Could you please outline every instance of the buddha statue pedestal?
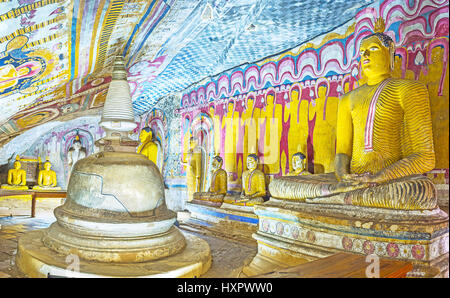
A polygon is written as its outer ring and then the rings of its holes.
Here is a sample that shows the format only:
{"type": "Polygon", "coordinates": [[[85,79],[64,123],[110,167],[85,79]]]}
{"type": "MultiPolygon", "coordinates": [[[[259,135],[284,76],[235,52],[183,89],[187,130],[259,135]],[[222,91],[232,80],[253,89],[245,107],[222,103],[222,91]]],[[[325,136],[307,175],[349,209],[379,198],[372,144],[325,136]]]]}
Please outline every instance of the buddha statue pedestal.
{"type": "MultiPolygon", "coordinates": [[[[272,197],[269,201],[261,205],[256,205],[253,209],[259,220],[258,231],[252,236],[258,241],[258,253],[249,265],[243,268],[243,274],[249,276],[256,275],[279,269],[297,265],[302,263],[329,256],[337,252],[349,252],[368,255],[375,254],[381,258],[396,259],[413,262],[414,269],[407,275],[413,277],[424,277],[435,275],[442,277],[448,276],[449,226],[449,216],[437,207],[431,210],[402,210],[357,206],[348,204],[314,203],[285,198],[279,199],[272,197]]],[[[314,175],[316,180],[332,180],[331,175],[314,175]]],[[[284,180],[284,189],[289,188],[289,178],[284,180]]],[[[275,187],[270,187],[272,195],[282,196],[275,191],[275,187]]],[[[278,179],[271,182],[280,183],[284,179],[278,179]]]]}
{"type": "Polygon", "coordinates": [[[48,191],[57,191],[61,190],[61,187],[56,186],[54,187],[49,187],[36,185],[31,189],[35,190],[48,191]]]}
{"type": "Polygon", "coordinates": [[[24,185],[16,185],[2,184],[0,187],[1,189],[14,190],[27,190],[29,189],[28,186],[24,185]]]}

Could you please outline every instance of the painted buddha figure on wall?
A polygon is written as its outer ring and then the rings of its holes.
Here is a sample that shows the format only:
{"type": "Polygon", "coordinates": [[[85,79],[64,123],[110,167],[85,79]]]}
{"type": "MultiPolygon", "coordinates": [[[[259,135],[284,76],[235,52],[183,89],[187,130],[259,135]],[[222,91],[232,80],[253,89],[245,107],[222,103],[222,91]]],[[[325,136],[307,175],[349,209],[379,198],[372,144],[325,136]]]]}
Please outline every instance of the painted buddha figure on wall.
{"type": "Polygon", "coordinates": [[[290,172],[286,175],[289,176],[308,175],[312,174],[306,170],[306,166],[307,162],[306,157],[303,153],[299,152],[298,152],[293,155],[292,160],[293,171],[290,172]]]}
{"type": "Polygon", "coordinates": [[[51,170],[51,164],[48,160],[43,164],[44,169],[39,171],[38,178],[38,185],[33,186],[33,189],[42,190],[58,190],[62,188],[58,187],[57,186],[57,180],[55,171],[51,170]]]}
{"type": "Polygon", "coordinates": [[[148,159],[152,161],[157,165],[158,146],[155,142],[154,137],[154,135],[152,131],[149,127],[146,127],[141,130],[139,137],[141,143],[137,149],[137,152],[142,154],[146,156],[148,159]]]}
{"type": "Polygon", "coordinates": [[[231,204],[247,206],[251,206],[263,203],[266,196],[266,181],[264,173],[258,169],[259,157],[255,154],[250,154],[247,158],[247,170],[243,172],[242,177],[242,191],[240,195],[236,196],[226,196],[223,202],[231,204]]]}
{"type": "Polygon", "coordinates": [[[198,192],[194,193],[194,200],[199,201],[209,201],[215,203],[221,204],[223,201],[223,199],[227,192],[227,175],[226,170],[222,169],[223,163],[223,159],[219,156],[215,156],[212,162],[212,168],[210,180],[210,186],[207,192],[198,192]]]}
{"type": "Polygon", "coordinates": [[[435,163],[429,95],[426,86],[416,81],[392,78],[395,48],[393,40],[383,33],[384,29],[383,19],[379,19],[375,26],[375,33],[364,38],[360,44],[361,66],[363,73],[367,78],[367,83],[344,95],[338,106],[337,137],[335,163],[335,175],[312,175],[294,178],[286,177],[274,179],[269,187],[272,196],[281,199],[306,201],[312,203],[345,204],[370,207],[410,210],[434,209],[437,205],[436,191],[432,182],[421,174],[433,170],[435,163]]]}
{"type": "Polygon", "coordinates": [[[22,169],[21,168],[20,158],[21,157],[17,156],[12,169],[8,170],[7,180],[7,184],[5,184],[1,185],[1,188],[6,189],[23,190],[27,190],[29,186],[26,186],[26,171],[22,169]]]}

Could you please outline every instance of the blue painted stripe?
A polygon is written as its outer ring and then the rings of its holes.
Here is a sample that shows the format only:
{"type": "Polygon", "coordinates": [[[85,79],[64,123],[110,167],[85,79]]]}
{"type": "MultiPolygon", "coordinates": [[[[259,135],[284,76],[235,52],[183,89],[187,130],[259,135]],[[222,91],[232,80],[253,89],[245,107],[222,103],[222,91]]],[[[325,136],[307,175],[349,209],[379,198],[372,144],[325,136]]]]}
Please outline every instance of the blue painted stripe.
{"type": "Polygon", "coordinates": [[[143,46],[150,35],[157,26],[159,22],[163,19],[170,9],[170,6],[166,5],[166,6],[161,16],[155,21],[155,25],[152,27],[151,28],[147,33],[137,49],[136,48],[136,53],[138,53],[143,46]]]}
{"type": "Polygon", "coordinates": [[[202,214],[213,216],[230,220],[244,222],[248,223],[255,224],[257,225],[259,221],[258,219],[242,216],[240,216],[232,214],[213,211],[209,209],[199,207],[195,206],[189,205],[188,209],[192,209],[192,210],[202,214]]]}
{"type": "Polygon", "coordinates": [[[73,6],[72,24],[71,27],[71,55],[70,59],[71,65],[70,63],[71,75],[69,81],[71,81],[74,77],[75,68],[75,64],[76,38],[76,31],[77,19],[79,4],[80,6],[79,0],[76,0],[73,6]]]}

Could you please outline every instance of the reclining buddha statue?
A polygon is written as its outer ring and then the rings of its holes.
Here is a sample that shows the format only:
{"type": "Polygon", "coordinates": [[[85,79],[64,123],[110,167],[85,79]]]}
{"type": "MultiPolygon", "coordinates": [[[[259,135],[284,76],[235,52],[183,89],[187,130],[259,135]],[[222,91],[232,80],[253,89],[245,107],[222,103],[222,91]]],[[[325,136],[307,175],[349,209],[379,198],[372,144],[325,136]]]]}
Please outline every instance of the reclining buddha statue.
{"type": "Polygon", "coordinates": [[[266,196],[266,179],[264,173],[258,169],[258,165],[259,159],[256,154],[250,154],[247,158],[247,170],[243,172],[242,177],[242,191],[240,195],[227,195],[224,199],[224,203],[225,203],[243,206],[251,206],[263,203],[266,196]]]}
{"type": "Polygon", "coordinates": [[[392,78],[395,48],[393,40],[383,33],[384,29],[383,19],[378,19],[375,25],[375,33],[364,38],[360,43],[361,69],[367,79],[367,83],[344,95],[339,103],[337,121],[335,168],[335,173],[276,178],[268,185],[271,196],[278,199],[329,204],[342,204],[404,210],[429,210],[437,207],[436,189],[430,179],[422,175],[434,168],[435,163],[429,95],[426,86],[416,81],[392,78]]]}
{"type": "Polygon", "coordinates": [[[207,192],[197,192],[193,194],[195,202],[207,201],[219,204],[223,203],[223,199],[227,192],[227,175],[226,171],[222,167],[223,163],[223,159],[219,156],[215,156],[212,162],[212,170],[210,180],[210,186],[207,192]]]}

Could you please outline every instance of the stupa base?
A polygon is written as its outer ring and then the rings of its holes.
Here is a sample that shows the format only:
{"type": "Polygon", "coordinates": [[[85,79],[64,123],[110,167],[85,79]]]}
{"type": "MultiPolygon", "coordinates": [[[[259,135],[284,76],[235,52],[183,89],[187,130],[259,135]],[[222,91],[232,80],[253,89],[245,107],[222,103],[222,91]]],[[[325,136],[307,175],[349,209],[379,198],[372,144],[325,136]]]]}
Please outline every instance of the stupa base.
{"type": "Polygon", "coordinates": [[[73,255],[66,255],[57,253],[45,246],[41,240],[45,233],[45,229],[25,233],[18,241],[18,249],[16,259],[16,264],[20,271],[28,277],[35,278],[42,278],[50,275],[68,277],[91,278],[122,278],[126,277],[143,278],[147,277],[158,278],[183,277],[189,278],[198,277],[207,272],[211,265],[211,255],[210,248],[206,241],[192,235],[184,234],[186,241],[186,247],[182,252],[162,259],[152,261],[136,263],[107,263],[91,261],[87,261],[83,259],[78,259],[73,255]]]}

